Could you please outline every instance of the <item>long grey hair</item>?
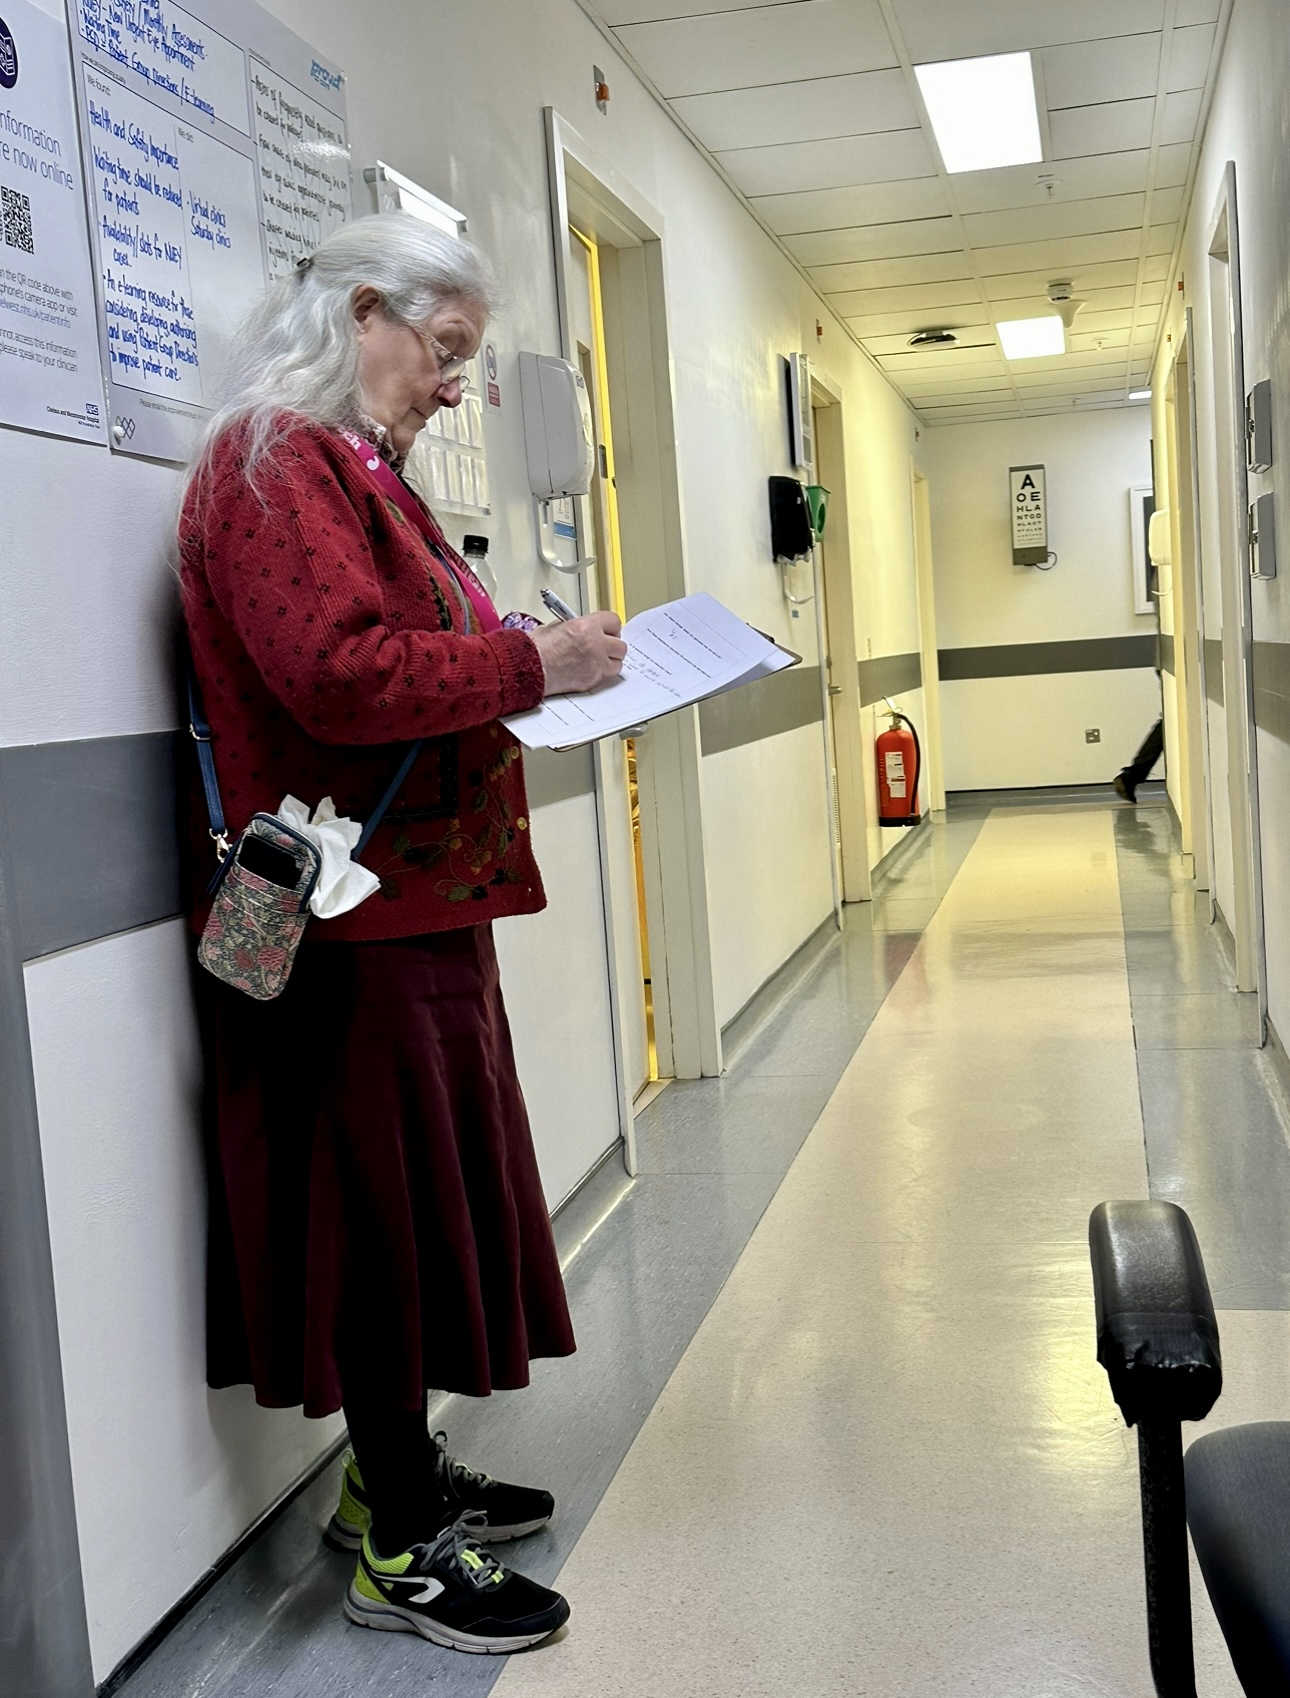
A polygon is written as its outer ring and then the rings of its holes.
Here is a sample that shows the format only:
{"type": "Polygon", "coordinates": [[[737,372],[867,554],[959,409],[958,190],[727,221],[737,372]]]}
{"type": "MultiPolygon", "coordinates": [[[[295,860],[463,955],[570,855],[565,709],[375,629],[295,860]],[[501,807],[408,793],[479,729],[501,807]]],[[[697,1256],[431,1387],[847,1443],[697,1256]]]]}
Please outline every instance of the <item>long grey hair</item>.
{"type": "Polygon", "coordinates": [[[375,288],[388,318],[416,328],[445,300],[463,299],[479,304],[487,316],[496,306],[497,290],[489,261],[473,244],[453,238],[407,213],[373,214],[337,228],[320,243],[311,258],[275,282],[236,335],[223,385],[224,398],[202,433],[190,465],[189,484],[201,483],[214,444],[234,425],[245,430],[245,471],[252,482],[259,462],[282,432],[282,414],[290,414],[329,427],[353,427],[363,409],[358,376],[358,338],[353,306],[356,290],[375,288]]]}

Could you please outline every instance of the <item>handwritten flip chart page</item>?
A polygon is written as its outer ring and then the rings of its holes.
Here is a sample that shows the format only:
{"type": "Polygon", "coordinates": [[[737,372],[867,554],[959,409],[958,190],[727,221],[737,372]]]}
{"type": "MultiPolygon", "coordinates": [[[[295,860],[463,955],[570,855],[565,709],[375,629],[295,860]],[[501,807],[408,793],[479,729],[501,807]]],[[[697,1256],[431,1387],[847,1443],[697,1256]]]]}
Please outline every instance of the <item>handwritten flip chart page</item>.
{"type": "Polygon", "coordinates": [[[349,166],[343,75],[251,0],[189,0],[185,8],[160,0],[68,0],[80,58],[78,86],[91,226],[99,278],[102,348],[108,380],[111,442],[119,451],[164,459],[186,459],[201,421],[217,395],[223,363],[238,324],[272,279],[283,274],[350,215],[349,166]]]}
{"type": "Polygon", "coordinates": [[[7,0],[0,24],[0,423],[98,443],[106,441],[102,375],[66,23],[26,0],[7,0]]]}
{"type": "Polygon", "coordinates": [[[587,694],[548,697],[539,707],[506,717],[505,724],[529,748],[568,748],[615,734],[794,665],[800,659],[750,627],[704,591],[638,614],[622,628],[628,651],[621,676],[587,694]]]}

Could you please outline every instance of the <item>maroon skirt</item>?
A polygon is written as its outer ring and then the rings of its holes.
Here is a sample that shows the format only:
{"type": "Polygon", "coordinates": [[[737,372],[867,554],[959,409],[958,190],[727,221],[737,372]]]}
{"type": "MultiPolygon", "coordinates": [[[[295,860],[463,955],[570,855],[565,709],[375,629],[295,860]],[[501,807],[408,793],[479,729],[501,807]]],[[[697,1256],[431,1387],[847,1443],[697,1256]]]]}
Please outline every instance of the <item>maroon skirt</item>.
{"type": "Polygon", "coordinates": [[[425,1388],[479,1395],[528,1384],[530,1358],[571,1354],[575,1343],[513,1054],[489,926],[368,943],[304,943],[282,997],[262,1004],[204,975],[211,1217],[208,1265],[208,1378],[214,1388],[250,1382],[260,1403],[321,1416],[337,1411],[348,1393],[415,1409],[425,1388]]]}

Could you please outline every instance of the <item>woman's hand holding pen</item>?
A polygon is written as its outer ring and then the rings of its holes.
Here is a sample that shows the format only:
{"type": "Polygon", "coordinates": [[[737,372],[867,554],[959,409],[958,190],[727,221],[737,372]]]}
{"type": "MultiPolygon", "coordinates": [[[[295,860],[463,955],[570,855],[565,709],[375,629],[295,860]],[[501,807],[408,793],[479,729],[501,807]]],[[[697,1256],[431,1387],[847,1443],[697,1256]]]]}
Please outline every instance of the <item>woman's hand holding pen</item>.
{"type": "Polygon", "coordinates": [[[617,613],[602,611],[541,626],[530,634],[540,653],[545,675],[545,696],[590,691],[620,674],[628,648],[619,635],[622,627],[617,613]]]}

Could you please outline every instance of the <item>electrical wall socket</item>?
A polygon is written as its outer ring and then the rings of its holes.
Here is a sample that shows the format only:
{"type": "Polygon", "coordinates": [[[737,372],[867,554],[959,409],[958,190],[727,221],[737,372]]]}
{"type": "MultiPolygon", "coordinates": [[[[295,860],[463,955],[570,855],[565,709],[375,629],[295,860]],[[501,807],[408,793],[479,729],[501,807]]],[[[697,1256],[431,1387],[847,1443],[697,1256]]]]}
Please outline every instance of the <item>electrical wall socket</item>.
{"type": "Polygon", "coordinates": [[[1087,744],[1096,744],[1101,742],[1101,733],[1100,728],[1087,728],[1085,731],[1085,739],[1087,744]]]}

